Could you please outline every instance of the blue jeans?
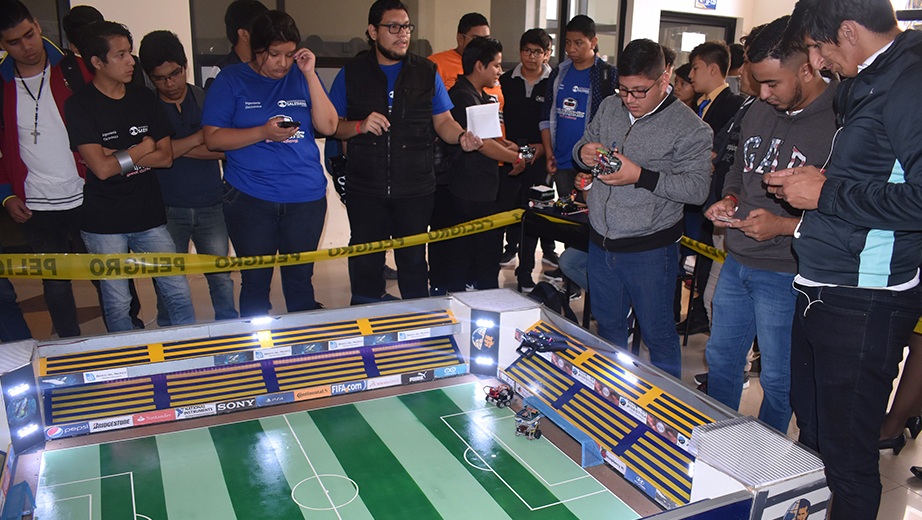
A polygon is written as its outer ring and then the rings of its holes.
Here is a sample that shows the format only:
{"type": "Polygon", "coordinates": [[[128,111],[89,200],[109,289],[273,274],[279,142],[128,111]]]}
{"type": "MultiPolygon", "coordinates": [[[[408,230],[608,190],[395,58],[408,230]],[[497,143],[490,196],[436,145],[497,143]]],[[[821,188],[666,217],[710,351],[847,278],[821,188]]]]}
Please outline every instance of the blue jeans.
{"type": "MultiPolygon", "coordinates": [[[[101,234],[80,232],[88,251],[93,254],[126,254],[130,251],[136,253],[175,253],[175,245],[164,224],[141,232],[120,234],[101,234]]],[[[133,325],[129,313],[132,300],[127,279],[100,281],[107,327],[110,332],[133,330],[133,325]]],[[[154,282],[163,296],[173,325],[194,324],[195,319],[190,290],[185,276],[153,277],[154,282]]]]}
{"type": "Polygon", "coordinates": [[[645,344],[649,348],[652,364],[677,378],[681,378],[681,353],[679,339],[673,318],[673,305],[675,282],[678,270],[678,245],[672,244],[665,247],[637,253],[615,253],[604,251],[590,241],[588,256],[589,287],[592,297],[593,315],[597,318],[599,335],[619,347],[628,349],[628,312],[633,305],[645,344]]]}
{"type": "MultiPolygon", "coordinates": [[[[197,253],[205,255],[227,256],[229,247],[227,230],[224,219],[223,204],[218,204],[214,206],[190,208],[178,207],[166,207],[167,229],[174,241],[177,253],[188,253],[190,238],[195,245],[197,253]]],[[[216,320],[234,319],[238,317],[234,302],[233,283],[229,272],[205,274],[216,320]]],[[[157,324],[162,327],[171,325],[164,301],[158,290],[158,309],[157,324]]]]}
{"type": "Polygon", "coordinates": [[[922,286],[900,292],[840,287],[807,287],[795,285],[799,292],[792,331],[792,404],[800,432],[800,442],[819,453],[825,464],[827,482],[833,494],[830,519],[871,520],[877,517],[882,487],[879,472],[879,453],[877,444],[892,388],[904,347],[922,311],[922,286]]]}
{"type": "Polygon", "coordinates": [[[785,435],[791,418],[790,391],[790,369],[791,329],[796,301],[796,294],[791,286],[795,274],[756,269],[742,265],[729,255],[724,262],[713,299],[711,334],[705,350],[709,372],[707,386],[707,394],[734,410],[739,409],[743,383],[743,373],[754,337],[758,335],[762,366],[760,381],[764,394],[758,418],[785,435]]]}
{"type": "Polygon", "coordinates": [[[584,290],[588,290],[588,253],[582,251],[571,247],[564,250],[559,257],[559,268],[565,276],[584,290]]]}
{"type": "MultiPolygon", "coordinates": [[[[317,249],[323,228],[327,205],[325,197],[314,201],[298,203],[279,203],[263,200],[249,195],[225,182],[223,207],[226,225],[237,255],[241,257],[309,252],[317,249]]],[[[315,309],[317,305],[312,284],[313,263],[281,266],[282,287],[288,313],[315,309]]],[[[241,286],[239,306],[241,317],[268,315],[270,308],[269,299],[273,268],[241,270],[241,286]]]]}

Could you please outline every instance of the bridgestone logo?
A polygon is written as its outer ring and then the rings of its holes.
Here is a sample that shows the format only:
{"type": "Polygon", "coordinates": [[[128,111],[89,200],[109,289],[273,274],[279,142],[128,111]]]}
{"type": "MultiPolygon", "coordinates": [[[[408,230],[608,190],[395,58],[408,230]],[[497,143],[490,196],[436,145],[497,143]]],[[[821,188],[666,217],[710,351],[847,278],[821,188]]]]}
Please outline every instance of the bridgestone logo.
{"type": "Polygon", "coordinates": [[[123,417],[121,418],[110,419],[98,421],[94,421],[90,423],[90,431],[93,432],[103,431],[128,427],[133,426],[133,417],[123,417]]]}

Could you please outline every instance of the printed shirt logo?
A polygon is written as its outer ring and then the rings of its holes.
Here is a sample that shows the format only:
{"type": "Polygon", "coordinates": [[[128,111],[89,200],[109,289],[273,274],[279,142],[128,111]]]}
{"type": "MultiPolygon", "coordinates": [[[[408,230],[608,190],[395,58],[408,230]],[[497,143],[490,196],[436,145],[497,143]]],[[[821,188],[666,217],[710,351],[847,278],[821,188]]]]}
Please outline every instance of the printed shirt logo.
{"type": "Polygon", "coordinates": [[[148,133],[149,126],[145,125],[140,126],[132,126],[129,130],[130,135],[135,136],[148,133]]]}
{"type": "Polygon", "coordinates": [[[278,107],[282,108],[291,107],[307,107],[307,102],[303,98],[298,100],[279,100],[277,103],[278,107]]]}
{"type": "Polygon", "coordinates": [[[261,102],[257,101],[245,101],[244,104],[244,109],[261,109],[262,107],[261,102]]]}
{"type": "Polygon", "coordinates": [[[102,139],[104,142],[119,138],[118,137],[118,135],[117,131],[111,131],[102,134],[102,139]]]}
{"type": "Polygon", "coordinates": [[[587,87],[581,87],[577,85],[574,85],[572,89],[573,93],[582,93],[587,95],[590,93],[590,89],[587,87]]]}

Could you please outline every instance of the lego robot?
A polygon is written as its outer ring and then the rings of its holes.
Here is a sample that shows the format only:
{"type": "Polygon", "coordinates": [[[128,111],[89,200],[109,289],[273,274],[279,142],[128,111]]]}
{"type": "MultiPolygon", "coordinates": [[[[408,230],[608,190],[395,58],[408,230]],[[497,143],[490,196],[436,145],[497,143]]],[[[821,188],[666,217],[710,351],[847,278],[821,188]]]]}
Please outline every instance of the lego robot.
{"type": "Polygon", "coordinates": [[[515,423],[516,427],[515,436],[524,435],[529,441],[541,438],[541,431],[539,428],[541,416],[540,412],[533,408],[526,406],[515,415],[515,423]]]}
{"type": "Polygon", "coordinates": [[[500,408],[503,408],[507,406],[513,401],[514,393],[508,385],[501,384],[494,387],[488,386],[484,388],[486,402],[490,403],[500,408]]]}
{"type": "Polygon", "coordinates": [[[567,350],[567,345],[563,337],[558,335],[536,331],[524,332],[516,328],[516,338],[520,343],[516,350],[518,354],[526,358],[530,358],[537,352],[561,352],[567,350]]]}

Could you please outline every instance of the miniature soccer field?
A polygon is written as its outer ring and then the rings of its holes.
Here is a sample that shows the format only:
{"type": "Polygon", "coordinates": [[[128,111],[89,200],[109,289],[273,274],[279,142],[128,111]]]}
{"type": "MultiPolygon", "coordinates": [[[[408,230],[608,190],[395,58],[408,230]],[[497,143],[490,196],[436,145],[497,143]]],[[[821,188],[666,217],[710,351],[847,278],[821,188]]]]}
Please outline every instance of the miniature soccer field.
{"type": "Polygon", "coordinates": [[[36,492],[37,520],[209,520],[269,518],[274,519],[488,519],[635,519],[639,516],[544,437],[532,441],[516,435],[512,410],[486,405],[481,385],[470,383],[439,389],[111,443],[44,452],[36,492]]]}

